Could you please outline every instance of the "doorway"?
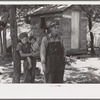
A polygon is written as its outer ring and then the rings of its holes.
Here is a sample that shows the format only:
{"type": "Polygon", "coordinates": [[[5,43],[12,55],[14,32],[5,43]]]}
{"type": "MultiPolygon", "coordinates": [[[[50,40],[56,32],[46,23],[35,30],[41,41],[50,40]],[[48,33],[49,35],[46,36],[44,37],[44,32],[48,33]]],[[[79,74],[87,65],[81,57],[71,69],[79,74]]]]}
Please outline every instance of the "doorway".
{"type": "Polygon", "coordinates": [[[71,49],[78,49],[79,47],[79,34],[80,30],[79,32],[80,28],[80,12],[78,11],[72,11],[72,15],[71,28],[72,28],[71,35],[71,49]]]}

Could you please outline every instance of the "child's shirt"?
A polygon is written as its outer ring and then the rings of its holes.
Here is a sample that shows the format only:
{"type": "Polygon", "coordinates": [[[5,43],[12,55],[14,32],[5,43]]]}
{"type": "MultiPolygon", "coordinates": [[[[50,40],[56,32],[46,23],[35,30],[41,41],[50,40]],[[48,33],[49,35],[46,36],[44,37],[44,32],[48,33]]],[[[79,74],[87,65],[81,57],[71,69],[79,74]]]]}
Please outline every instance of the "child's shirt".
{"type": "Polygon", "coordinates": [[[31,44],[32,51],[35,52],[39,51],[40,49],[40,48],[37,42],[33,43],[35,44],[31,44]]]}
{"type": "Polygon", "coordinates": [[[20,41],[17,45],[16,51],[17,50],[18,51],[22,51],[24,53],[30,53],[31,44],[28,42],[25,44],[24,44],[21,42],[20,41]]]}

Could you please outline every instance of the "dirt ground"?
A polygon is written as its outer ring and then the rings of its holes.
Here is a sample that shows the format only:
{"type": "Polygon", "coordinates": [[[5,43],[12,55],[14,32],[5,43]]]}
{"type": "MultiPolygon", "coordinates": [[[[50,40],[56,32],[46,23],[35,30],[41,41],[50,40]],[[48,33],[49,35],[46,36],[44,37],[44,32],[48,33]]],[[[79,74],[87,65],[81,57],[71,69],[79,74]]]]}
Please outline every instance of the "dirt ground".
{"type": "MultiPolygon", "coordinates": [[[[82,84],[87,83],[85,84],[90,83],[100,83],[100,62],[99,51],[96,51],[96,55],[92,57],[93,56],[85,55],[81,55],[81,57],[77,57],[75,56],[68,58],[71,63],[69,64],[70,65],[66,64],[64,74],[64,83],[67,84],[82,84]]],[[[12,58],[7,58],[9,59],[6,59],[2,61],[0,61],[0,84],[10,84],[12,83],[13,69],[13,65],[12,58]]],[[[43,74],[42,67],[40,62],[37,62],[37,69],[40,69],[40,74],[39,72],[38,74],[39,70],[36,70],[35,83],[45,83],[45,79],[43,74]]],[[[22,69],[22,73],[21,82],[23,81],[23,67],[20,69],[22,69]]]]}

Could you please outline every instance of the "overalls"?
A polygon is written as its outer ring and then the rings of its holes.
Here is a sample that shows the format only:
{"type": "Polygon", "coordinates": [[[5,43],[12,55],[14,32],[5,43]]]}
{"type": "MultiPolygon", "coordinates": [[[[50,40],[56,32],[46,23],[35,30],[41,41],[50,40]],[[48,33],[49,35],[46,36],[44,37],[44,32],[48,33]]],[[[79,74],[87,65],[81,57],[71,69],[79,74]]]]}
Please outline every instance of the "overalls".
{"type": "Polygon", "coordinates": [[[64,55],[63,57],[64,53],[63,47],[60,41],[57,42],[48,42],[46,53],[46,82],[49,83],[63,83],[63,79],[64,71],[65,64],[64,55]]]}

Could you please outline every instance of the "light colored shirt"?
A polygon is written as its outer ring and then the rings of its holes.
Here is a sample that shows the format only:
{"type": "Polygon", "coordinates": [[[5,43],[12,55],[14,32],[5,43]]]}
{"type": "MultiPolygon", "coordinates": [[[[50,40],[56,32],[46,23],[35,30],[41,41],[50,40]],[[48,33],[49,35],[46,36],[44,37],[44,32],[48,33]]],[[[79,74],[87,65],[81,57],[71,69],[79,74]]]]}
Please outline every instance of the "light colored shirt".
{"type": "Polygon", "coordinates": [[[31,45],[33,52],[39,51],[40,48],[37,42],[33,43],[35,44],[31,44],[31,45]]]}
{"type": "MultiPolygon", "coordinates": [[[[61,36],[59,35],[58,34],[56,38],[54,38],[51,34],[47,34],[49,35],[43,37],[40,48],[40,52],[41,62],[43,64],[45,64],[46,58],[45,60],[46,54],[46,49],[49,41],[50,42],[59,42],[59,40],[62,44],[63,47],[63,41],[61,36]]],[[[65,51],[64,50],[64,52],[65,52],[65,51]]]]}

